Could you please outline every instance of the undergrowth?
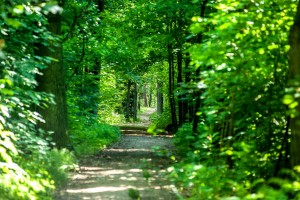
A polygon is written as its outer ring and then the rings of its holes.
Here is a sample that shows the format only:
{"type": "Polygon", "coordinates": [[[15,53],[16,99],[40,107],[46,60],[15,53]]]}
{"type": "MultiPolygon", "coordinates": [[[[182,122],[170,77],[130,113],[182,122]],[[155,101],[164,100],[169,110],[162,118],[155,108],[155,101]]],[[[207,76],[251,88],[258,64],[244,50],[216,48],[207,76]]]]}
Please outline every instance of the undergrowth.
{"type": "Polygon", "coordinates": [[[75,152],[76,156],[84,156],[91,155],[99,151],[104,148],[108,145],[118,140],[120,136],[120,131],[118,127],[117,127],[102,123],[100,123],[93,119],[88,120],[87,118],[83,117],[76,117],[76,120],[72,120],[70,136],[71,142],[75,152]]]}
{"type": "Polygon", "coordinates": [[[218,134],[210,132],[210,128],[201,123],[198,128],[198,135],[193,134],[191,124],[184,124],[177,132],[174,138],[176,150],[176,157],[177,163],[168,169],[170,179],[178,188],[183,199],[198,200],[259,200],[279,200],[287,200],[291,199],[296,200],[300,199],[300,166],[293,169],[282,169],[274,177],[274,164],[272,152],[261,152],[257,151],[257,144],[250,142],[237,142],[230,146],[224,146],[220,148],[218,141],[218,134]]]}
{"type": "Polygon", "coordinates": [[[155,129],[159,129],[164,130],[168,125],[172,123],[171,116],[172,115],[168,112],[166,111],[161,114],[159,116],[156,111],[155,113],[154,111],[154,113],[150,115],[149,120],[150,118],[151,123],[150,127],[154,127],[155,129]]]}

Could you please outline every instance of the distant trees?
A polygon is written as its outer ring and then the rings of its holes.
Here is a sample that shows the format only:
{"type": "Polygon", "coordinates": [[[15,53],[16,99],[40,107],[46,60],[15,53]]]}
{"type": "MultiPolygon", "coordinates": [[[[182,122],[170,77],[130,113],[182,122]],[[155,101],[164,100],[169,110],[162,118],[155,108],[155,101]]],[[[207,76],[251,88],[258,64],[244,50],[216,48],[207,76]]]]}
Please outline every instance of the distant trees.
{"type": "Polygon", "coordinates": [[[188,1],[179,1],[175,3],[172,1],[154,1],[151,3],[143,1],[134,2],[128,1],[122,1],[122,8],[111,4],[108,6],[107,13],[103,22],[105,32],[110,33],[114,30],[115,35],[105,34],[108,40],[104,40],[111,55],[104,55],[104,59],[109,64],[117,65],[123,69],[128,69],[124,72],[138,84],[139,90],[143,97],[142,105],[146,106],[153,102],[151,97],[157,95],[151,91],[148,96],[145,94],[157,86],[148,85],[148,83],[140,84],[141,81],[133,77],[137,77],[143,74],[152,72],[151,68],[159,64],[166,68],[168,63],[169,72],[163,76],[169,75],[168,79],[162,79],[157,76],[156,82],[159,82],[158,86],[168,87],[168,94],[164,88],[159,89],[165,93],[165,99],[158,93],[158,103],[166,107],[165,111],[170,112],[172,121],[175,126],[192,119],[194,101],[184,96],[186,95],[174,96],[178,87],[186,87],[185,80],[189,80],[187,73],[190,74],[189,67],[189,59],[184,52],[189,45],[184,45],[186,36],[191,17],[198,14],[201,2],[192,3],[188,1]],[[131,59],[123,57],[125,55],[130,55],[131,59]],[[167,100],[168,104],[162,103],[163,99],[167,100]],[[145,84],[149,86],[146,93],[145,84]],[[111,43],[108,47],[107,43],[111,43]],[[191,109],[184,109],[187,107],[191,109]]]}

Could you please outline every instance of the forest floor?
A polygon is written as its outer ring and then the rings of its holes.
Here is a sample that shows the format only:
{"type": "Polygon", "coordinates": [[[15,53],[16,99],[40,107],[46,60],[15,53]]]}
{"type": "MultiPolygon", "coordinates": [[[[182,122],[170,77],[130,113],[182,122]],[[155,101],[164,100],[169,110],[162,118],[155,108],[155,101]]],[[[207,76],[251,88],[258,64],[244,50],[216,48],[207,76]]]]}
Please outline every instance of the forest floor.
{"type": "Polygon", "coordinates": [[[132,197],[139,196],[141,200],[173,200],[177,199],[173,191],[174,187],[170,183],[163,175],[170,163],[170,159],[165,155],[172,150],[172,138],[169,136],[152,136],[146,133],[146,129],[149,124],[149,115],[155,110],[149,109],[139,115],[141,124],[122,124],[123,133],[120,140],[98,154],[88,158],[81,160],[78,172],[72,174],[66,187],[58,192],[55,198],[57,200],[122,200],[139,199],[132,197]]]}

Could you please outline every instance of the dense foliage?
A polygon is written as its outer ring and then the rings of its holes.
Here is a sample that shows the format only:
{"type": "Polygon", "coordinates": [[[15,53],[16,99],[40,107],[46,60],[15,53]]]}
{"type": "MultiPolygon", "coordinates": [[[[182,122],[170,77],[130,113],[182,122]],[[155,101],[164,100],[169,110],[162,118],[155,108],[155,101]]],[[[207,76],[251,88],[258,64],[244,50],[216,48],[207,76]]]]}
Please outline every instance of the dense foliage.
{"type": "Polygon", "coordinates": [[[115,124],[122,121],[122,116],[118,115],[116,108],[121,105],[122,97],[121,99],[122,92],[116,85],[116,76],[114,71],[107,70],[108,66],[106,66],[102,58],[103,47],[99,38],[102,38],[101,20],[99,16],[103,9],[91,1],[83,1],[81,2],[69,0],[63,5],[64,11],[62,19],[62,27],[64,60],[64,64],[66,72],[67,100],[68,106],[68,113],[70,133],[70,139],[71,145],[77,156],[91,155],[103,148],[108,144],[117,140],[120,132],[118,128],[108,125],[107,123],[115,124]]]}
{"type": "Polygon", "coordinates": [[[137,114],[141,107],[157,107],[157,112],[151,116],[152,124],[150,128],[152,133],[163,133],[162,128],[173,134],[177,153],[172,158],[174,165],[169,168],[169,176],[184,199],[299,199],[300,180],[299,137],[299,90],[300,62],[298,58],[300,26],[299,2],[295,0],[210,0],[136,0],[105,1],[101,0],[63,0],[59,1],[17,0],[5,0],[0,2],[0,185],[1,199],[50,199],[55,186],[61,186],[67,179],[67,171],[74,167],[75,156],[91,155],[118,139],[120,130],[111,124],[117,124],[126,121],[138,121],[137,114]]]}
{"type": "MultiPolygon", "coordinates": [[[[197,114],[199,118],[196,133],[191,129],[180,128],[176,134],[176,143],[185,160],[171,169],[171,177],[184,188],[190,188],[185,192],[193,199],[224,199],[228,198],[241,199],[299,199],[299,177],[298,172],[281,169],[291,167],[289,154],[290,139],[287,110],[282,101],[287,86],[289,65],[288,60],[289,43],[288,39],[290,27],[292,26],[297,4],[294,0],[285,3],[273,1],[224,1],[205,5],[212,11],[201,17],[194,17],[191,32],[202,36],[201,43],[192,45],[189,50],[194,68],[200,71],[197,87],[201,95],[201,103],[197,114]]],[[[289,103],[289,108],[293,108],[298,105],[289,103]]]]}
{"type": "Polygon", "coordinates": [[[0,187],[1,199],[50,199],[55,185],[61,184],[63,180],[57,176],[65,176],[66,170],[59,169],[62,165],[74,164],[74,159],[71,153],[65,150],[63,152],[49,149],[53,142],[51,138],[51,133],[36,128],[37,123],[43,123],[43,119],[35,109],[37,107],[45,107],[53,102],[52,96],[43,92],[34,91],[37,84],[35,77],[41,69],[45,68],[44,63],[50,62],[52,58],[34,56],[34,42],[40,42],[47,43],[51,41],[51,34],[45,29],[46,19],[43,14],[50,12],[56,12],[57,8],[55,4],[41,4],[37,5],[30,2],[17,4],[8,1],[0,2],[1,14],[1,69],[1,82],[0,97],[1,101],[0,128],[1,136],[0,155],[0,187]],[[60,161],[53,167],[53,162],[60,153],[60,161]],[[68,160],[63,159],[67,156],[68,160]]]}
{"type": "MultiPolygon", "coordinates": [[[[159,72],[170,76],[160,76],[165,84],[162,90],[167,101],[164,105],[164,112],[151,117],[154,124],[150,127],[150,131],[155,133],[154,128],[160,129],[171,126],[173,132],[178,129],[175,135],[175,142],[177,149],[177,163],[169,169],[171,178],[181,190],[184,197],[194,199],[298,199],[299,178],[292,161],[295,157],[290,154],[292,126],[288,125],[291,117],[297,116],[297,87],[292,82],[292,89],[288,84],[290,78],[288,54],[290,47],[289,35],[297,9],[297,1],[240,1],[230,0],[208,1],[144,1],[123,1],[122,8],[114,8],[104,16],[110,19],[110,27],[117,33],[108,37],[117,48],[109,49],[114,53],[138,58],[137,53],[143,52],[142,60],[123,63],[128,67],[137,62],[151,65],[145,74],[152,74],[151,67],[159,65],[166,68],[159,72]]],[[[151,79],[158,79],[154,74],[151,79]]]]}

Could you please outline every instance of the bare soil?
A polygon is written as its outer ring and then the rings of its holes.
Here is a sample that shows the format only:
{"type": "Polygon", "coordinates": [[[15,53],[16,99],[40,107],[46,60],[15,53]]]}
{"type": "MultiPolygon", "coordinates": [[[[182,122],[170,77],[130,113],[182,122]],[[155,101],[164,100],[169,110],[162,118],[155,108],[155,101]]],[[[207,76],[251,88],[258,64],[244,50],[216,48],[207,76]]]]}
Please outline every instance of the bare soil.
{"type": "Polygon", "coordinates": [[[130,192],[138,193],[141,200],[173,200],[177,199],[172,189],[173,187],[166,179],[163,175],[170,163],[170,161],[167,155],[172,149],[172,141],[170,136],[152,136],[145,134],[145,127],[144,128],[132,130],[129,135],[127,130],[125,131],[127,134],[123,134],[118,142],[94,156],[81,161],[80,170],[72,175],[66,188],[58,192],[55,198],[57,200],[128,200],[133,199],[134,195],[129,195],[130,192]],[[159,151],[153,149],[160,149],[159,151]]]}

